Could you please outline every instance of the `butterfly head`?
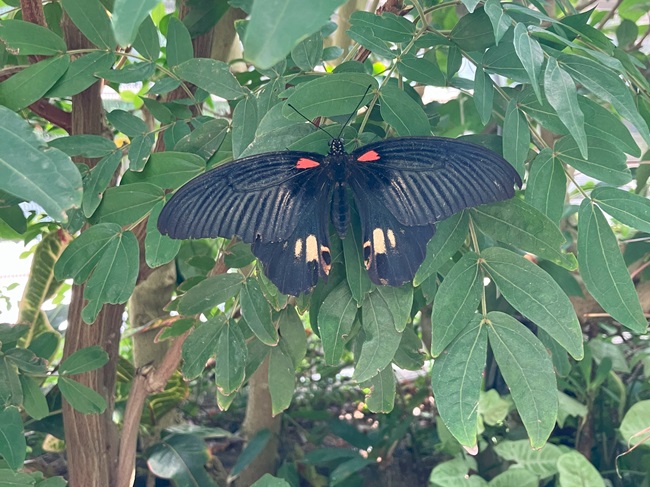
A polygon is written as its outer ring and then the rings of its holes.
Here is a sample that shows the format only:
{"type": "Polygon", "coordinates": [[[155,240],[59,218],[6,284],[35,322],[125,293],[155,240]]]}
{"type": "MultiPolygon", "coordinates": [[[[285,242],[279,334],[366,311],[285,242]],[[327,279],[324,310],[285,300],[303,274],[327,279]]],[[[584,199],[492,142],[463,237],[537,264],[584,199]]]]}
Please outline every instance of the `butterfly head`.
{"type": "Polygon", "coordinates": [[[340,155],[345,154],[344,142],[343,139],[339,138],[333,138],[329,143],[330,150],[329,151],[329,155],[340,155]]]}

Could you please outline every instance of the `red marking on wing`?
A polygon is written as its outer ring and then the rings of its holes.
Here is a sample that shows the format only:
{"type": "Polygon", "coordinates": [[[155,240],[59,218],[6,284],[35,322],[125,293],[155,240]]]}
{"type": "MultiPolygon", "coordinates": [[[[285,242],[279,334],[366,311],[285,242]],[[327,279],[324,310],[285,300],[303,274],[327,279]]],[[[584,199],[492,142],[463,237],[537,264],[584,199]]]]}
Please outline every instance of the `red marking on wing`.
{"type": "Polygon", "coordinates": [[[316,161],[306,158],[300,158],[297,162],[295,167],[298,169],[306,169],[316,167],[320,165],[320,163],[316,161]]]}
{"type": "Polygon", "coordinates": [[[380,159],[380,155],[375,151],[374,150],[370,150],[359,157],[358,156],[357,161],[362,162],[368,162],[375,161],[380,159]]]}

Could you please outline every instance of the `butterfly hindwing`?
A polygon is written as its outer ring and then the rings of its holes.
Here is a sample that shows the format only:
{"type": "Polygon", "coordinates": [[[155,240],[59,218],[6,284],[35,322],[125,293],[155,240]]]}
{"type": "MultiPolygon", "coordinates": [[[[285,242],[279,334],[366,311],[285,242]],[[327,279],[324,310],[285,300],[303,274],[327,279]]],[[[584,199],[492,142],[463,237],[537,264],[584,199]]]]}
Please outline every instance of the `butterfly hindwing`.
{"type": "Polygon", "coordinates": [[[481,146],[455,139],[432,137],[402,137],[369,144],[354,151],[350,156],[351,185],[355,193],[366,191],[377,196],[378,203],[389,211],[402,224],[408,226],[419,226],[440,221],[465,208],[507,199],[514,195],[514,184],[521,185],[521,180],[513,167],[500,156],[481,146]]]}

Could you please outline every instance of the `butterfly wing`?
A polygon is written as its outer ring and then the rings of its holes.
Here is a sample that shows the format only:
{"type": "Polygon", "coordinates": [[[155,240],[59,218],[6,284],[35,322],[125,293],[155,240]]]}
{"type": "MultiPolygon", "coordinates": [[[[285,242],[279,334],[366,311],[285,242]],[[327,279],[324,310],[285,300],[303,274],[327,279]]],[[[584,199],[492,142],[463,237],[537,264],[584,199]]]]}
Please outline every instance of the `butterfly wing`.
{"type": "Polygon", "coordinates": [[[349,158],[350,183],[361,217],[365,263],[372,281],[378,284],[400,285],[412,279],[425,256],[427,243],[436,230],[434,224],[465,208],[511,198],[514,194],[513,184],[521,185],[521,180],[514,168],[501,157],[483,147],[454,139],[430,137],[406,137],[391,139],[367,145],[353,152],[349,158]]]}
{"type": "Polygon", "coordinates": [[[268,278],[285,294],[297,295],[308,290],[316,284],[319,276],[327,275],[331,261],[329,252],[328,219],[329,178],[321,166],[324,156],[307,152],[289,151],[262,154],[220,166],[192,180],[178,190],[164,207],[158,221],[159,232],[178,239],[239,236],[244,242],[251,243],[253,252],[263,264],[268,278]]]}
{"type": "Polygon", "coordinates": [[[437,222],[450,216],[465,208],[507,199],[514,196],[514,184],[521,185],[521,179],[513,167],[499,155],[481,146],[455,139],[432,137],[400,137],[367,145],[352,152],[350,162],[351,184],[355,192],[366,191],[376,194],[381,203],[400,223],[410,226],[437,222]]]}

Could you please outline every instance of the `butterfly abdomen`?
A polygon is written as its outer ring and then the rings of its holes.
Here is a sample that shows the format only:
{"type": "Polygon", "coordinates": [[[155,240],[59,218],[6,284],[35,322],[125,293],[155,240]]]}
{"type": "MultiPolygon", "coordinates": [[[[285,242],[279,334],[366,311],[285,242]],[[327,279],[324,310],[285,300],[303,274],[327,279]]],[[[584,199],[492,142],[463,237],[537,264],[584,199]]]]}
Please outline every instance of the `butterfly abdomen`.
{"type": "Polygon", "coordinates": [[[350,219],[350,212],[348,200],[347,187],[346,183],[337,183],[334,186],[331,203],[331,220],[337,233],[340,238],[344,238],[346,234],[350,219]]]}

